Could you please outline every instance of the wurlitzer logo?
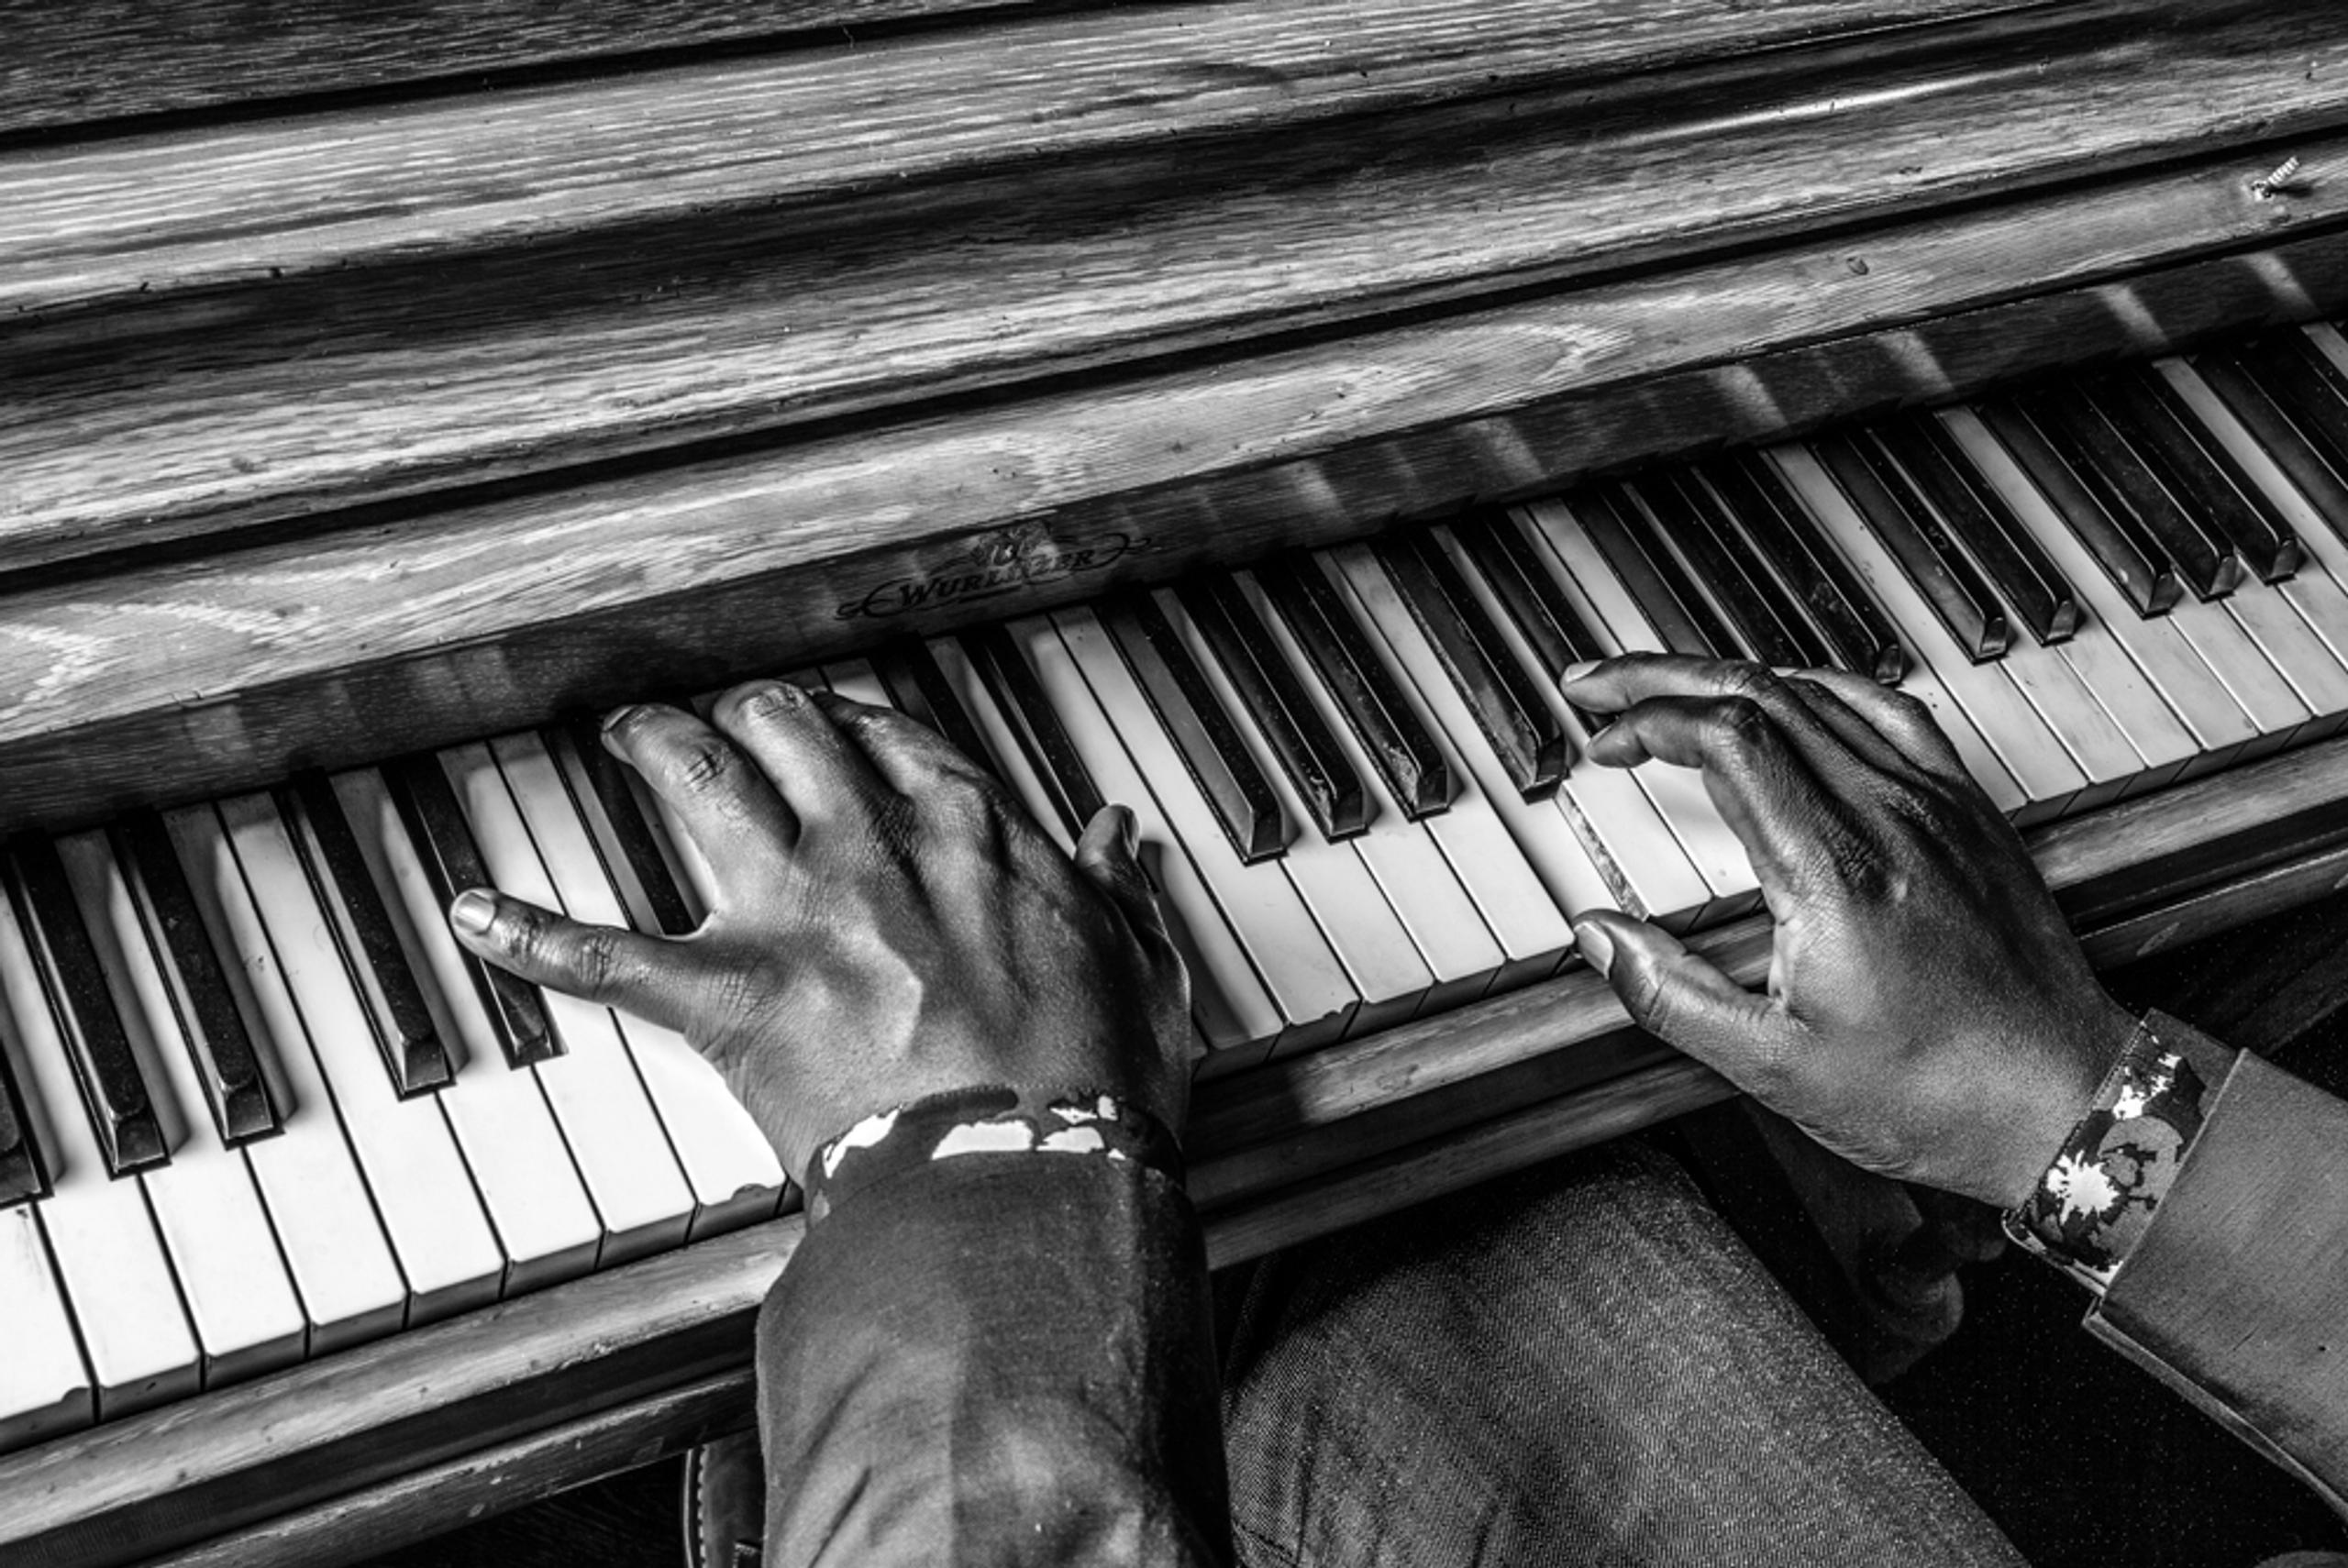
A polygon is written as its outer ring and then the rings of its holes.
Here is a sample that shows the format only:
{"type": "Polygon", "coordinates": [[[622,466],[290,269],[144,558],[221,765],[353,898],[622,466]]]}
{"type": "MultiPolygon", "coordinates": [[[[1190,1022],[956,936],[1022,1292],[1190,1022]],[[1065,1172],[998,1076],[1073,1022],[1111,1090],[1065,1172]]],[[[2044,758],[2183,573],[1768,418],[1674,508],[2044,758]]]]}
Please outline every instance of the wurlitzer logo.
{"type": "Polygon", "coordinates": [[[889,618],[925,609],[1001,596],[1103,569],[1125,557],[1148,552],[1152,541],[1123,533],[1105,534],[1080,541],[1058,541],[1038,529],[1003,531],[984,536],[944,569],[928,575],[896,577],[879,583],[860,598],[839,604],[835,613],[838,619],[889,618]]]}

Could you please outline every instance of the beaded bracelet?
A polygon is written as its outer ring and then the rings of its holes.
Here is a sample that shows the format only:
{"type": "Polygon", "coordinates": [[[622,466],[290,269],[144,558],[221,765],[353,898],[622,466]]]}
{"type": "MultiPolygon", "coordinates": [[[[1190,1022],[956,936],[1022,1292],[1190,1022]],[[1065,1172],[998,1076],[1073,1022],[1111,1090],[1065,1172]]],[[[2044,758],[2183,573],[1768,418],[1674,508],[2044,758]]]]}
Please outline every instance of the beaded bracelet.
{"type": "Polygon", "coordinates": [[[1052,1096],[995,1085],[941,1092],[866,1118],[818,1148],[805,1178],[808,1224],[818,1223],[851,1194],[919,1165],[958,1156],[1013,1153],[1090,1157],[1140,1165],[1181,1184],[1185,1176],[1180,1147],[1172,1133],[1157,1118],[1105,1094],[1087,1092],[1052,1096]]]}
{"type": "Polygon", "coordinates": [[[2010,1238],[2071,1274],[2099,1294],[2108,1286],[2165,1197],[2202,1124],[2203,1082],[2186,1056],[2163,1045],[2147,1019],[2142,1021],[2107,1075],[2100,1089],[2028,1198],[2003,1219],[2010,1238]]]}

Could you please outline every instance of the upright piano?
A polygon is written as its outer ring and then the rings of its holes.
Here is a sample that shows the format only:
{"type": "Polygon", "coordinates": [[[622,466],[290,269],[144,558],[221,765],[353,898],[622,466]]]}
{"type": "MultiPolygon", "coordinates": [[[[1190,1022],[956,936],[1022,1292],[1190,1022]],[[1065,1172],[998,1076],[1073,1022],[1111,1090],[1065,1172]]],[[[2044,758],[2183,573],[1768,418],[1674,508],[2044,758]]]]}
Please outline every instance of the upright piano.
{"type": "Polygon", "coordinates": [[[1704,1104],[1732,1088],[1640,1036],[1571,952],[1569,915],[1610,904],[1660,920],[1756,983],[1769,940],[1751,871],[1690,776],[1595,769],[1554,678],[1571,662],[1641,647],[1855,669],[1920,697],[2020,827],[2099,963],[2145,956],[2348,882],[2348,11],[2218,0],[625,0],[580,11],[515,0],[0,5],[0,1564],[342,1562],[670,1452],[747,1419],[748,1319],[799,1234],[781,1172],[714,1077],[677,1037],[471,967],[438,924],[447,892],[482,878],[587,918],[689,931],[706,872],[581,716],[774,671],[917,713],[981,758],[1062,839],[1102,799],[1133,804],[1197,989],[1196,1191],[1218,1260],[1237,1260],[1704,1104]]]}

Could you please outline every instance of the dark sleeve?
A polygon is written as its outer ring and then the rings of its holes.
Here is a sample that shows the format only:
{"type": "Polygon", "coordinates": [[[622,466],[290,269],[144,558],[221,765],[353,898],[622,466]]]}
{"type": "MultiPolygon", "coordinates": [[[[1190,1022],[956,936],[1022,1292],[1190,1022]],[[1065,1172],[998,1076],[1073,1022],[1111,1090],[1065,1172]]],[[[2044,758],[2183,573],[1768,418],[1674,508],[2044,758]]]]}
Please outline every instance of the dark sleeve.
{"type": "Polygon", "coordinates": [[[759,1397],[769,1489],[766,1568],[811,1564],[1227,1564],[1232,1556],[1206,1269],[1199,1227],[1184,1193],[1165,1175],[1125,1161],[1011,1153],[938,1160],[856,1194],[813,1229],[765,1304],[758,1329],[759,1397]]]}
{"type": "Polygon", "coordinates": [[[2245,1053],[2233,1059],[2175,1184],[2087,1323],[2090,1331],[2154,1374],[2229,1429],[2313,1485],[2334,1507],[2348,1511],[2348,1105],[2245,1053]]]}

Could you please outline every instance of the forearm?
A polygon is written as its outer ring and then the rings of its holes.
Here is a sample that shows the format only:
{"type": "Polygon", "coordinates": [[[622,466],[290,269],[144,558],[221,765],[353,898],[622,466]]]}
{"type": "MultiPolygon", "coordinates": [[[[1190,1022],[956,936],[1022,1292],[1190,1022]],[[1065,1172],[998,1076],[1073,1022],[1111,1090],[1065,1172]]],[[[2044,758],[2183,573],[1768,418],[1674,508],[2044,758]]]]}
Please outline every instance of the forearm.
{"type": "Polygon", "coordinates": [[[774,1568],[810,1563],[1222,1563],[1231,1559],[1203,1250],[1187,1199],[1168,1177],[1125,1163],[1005,1154],[944,1160],[858,1196],[814,1229],[765,1307],[759,1328],[759,1415],[770,1482],[766,1562],[774,1568]]]}
{"type": "Polygon", "coordinates": [[[2334,1507],[2348,1512],[2348,1105],[2254,1057],[2227,1055],[2195,1143],[2157,1214],[2087,1320],[2091,1331],[2150,1370],[2220,1421],[2318,1487],[2334,1507]]]}

